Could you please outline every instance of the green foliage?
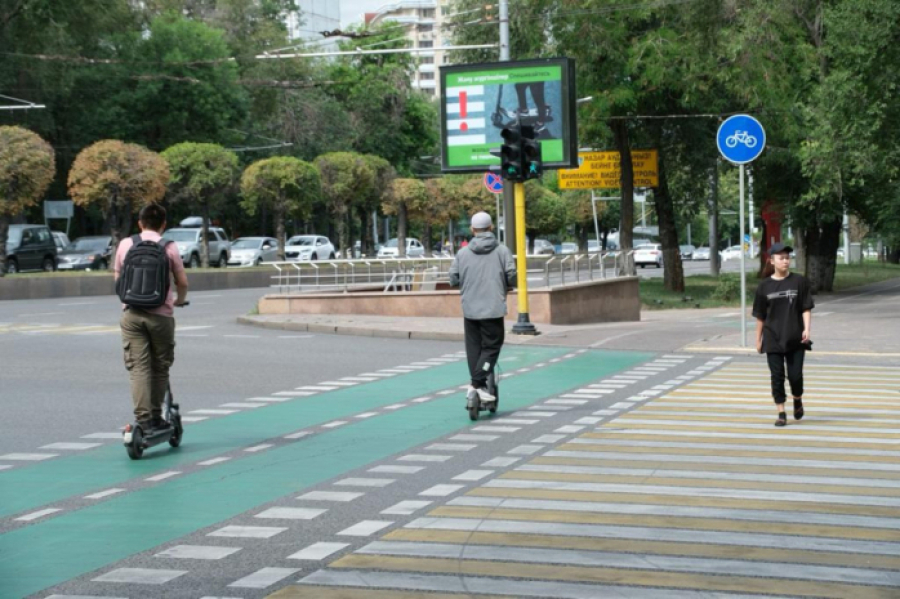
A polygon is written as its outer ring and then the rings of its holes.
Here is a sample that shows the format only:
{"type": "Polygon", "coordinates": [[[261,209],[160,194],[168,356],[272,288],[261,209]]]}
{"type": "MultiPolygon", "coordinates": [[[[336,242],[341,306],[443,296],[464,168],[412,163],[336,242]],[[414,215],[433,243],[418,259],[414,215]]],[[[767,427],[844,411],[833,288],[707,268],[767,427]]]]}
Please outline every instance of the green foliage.
{"type": "Polygon", "coordinates": [[[309,218],[315,206],[321,201],[322,193],[321,178],[316,168],[311,164],[292,157],[273,157],[255,162],[246,168],[241,179],[242,207],[252,216],[264,206],[274,211],[276,222],[276,235],[278,239],[280,259],[284,260],[285,226],[285,218],[289,216],[304,219],[309,218]]]}
{"type": "Polygon", "coordinates": [[[537,181],[533,180],[525,183],[526,225],[526,232],[531,239],[532,244],[536,236],[543,234],[556,234],[566,225],[568,216],[567,205],[558,194],[545,187],[537,181]]]}
{"type": "MultiPolygon", "coordinates": [[[[19,127],[0,126],[0,219],[16,215],[26,208],[36,204],[47,190],[55,174],[55,157],[52,147],[38,135],[26,129],[19,127]]],[[[5,233],[0,240],[5,246],[5,233]]]]}
{"type": "Polygon", "coordinates": [[[351,208],[359,199],[371,196],[376,182],[376,173],[366,158],[360,154],[349,152],[336,152],[323,155],[315,159],[315,164],[321,174],[323,195],[329,210],[337,225],[341,254],[346,256],[350,246],[348,235],[347,218],[351,208]]]}
{"type": "Polygon", "coordinates": [[[211,210],[217,209],[225,200],[225,191],[232,186],[238,173],[238,159],[236,154],[216,144],[184,142],[173,146],[165,150],[162,155],[169,165],[170,171],[170,179],[168,184],[169,196],[175,202],[183,202],[202,213],[203,221],[203,245],[201,249],[201,262],[203,267],[209,267],[208,238],[209,215],[211,210]]]}
{"type": "Polygon", "coordinates": [[[160,155],[136,144],[128,144],[114,140],[103,140],[81,151],[76,158],[68,175],[68,191],[75,205],[83,207],[99,205],[106,216],[115,244],[130,233],[132,226],[132,214],[148,203],[159,202],[164,197],[169,177],[168,164],[160,155]]]}

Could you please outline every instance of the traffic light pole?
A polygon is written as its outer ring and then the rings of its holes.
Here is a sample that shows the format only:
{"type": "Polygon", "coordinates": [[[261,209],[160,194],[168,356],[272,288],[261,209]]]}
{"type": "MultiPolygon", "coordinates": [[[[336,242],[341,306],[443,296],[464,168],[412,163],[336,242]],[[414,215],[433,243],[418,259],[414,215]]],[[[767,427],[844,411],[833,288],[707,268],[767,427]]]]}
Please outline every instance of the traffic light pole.
{"type": "Polygon", "coordinates": [[[517,181],[514,185],[515,204],[516,258],[518,293],[518,319],[512,330],[512,334],[527,335],[537,335],[538,333],[534,325],[530,322],[529,311],[527,273],[527,254],[525,230],[525,194],[523,182],[517,181]]]}

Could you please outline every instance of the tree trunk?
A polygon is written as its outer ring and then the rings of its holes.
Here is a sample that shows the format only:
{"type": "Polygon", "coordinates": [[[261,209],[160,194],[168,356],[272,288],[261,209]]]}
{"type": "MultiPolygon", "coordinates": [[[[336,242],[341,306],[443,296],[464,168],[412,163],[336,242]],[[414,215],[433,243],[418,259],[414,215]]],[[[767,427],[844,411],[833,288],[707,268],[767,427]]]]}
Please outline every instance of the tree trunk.
{"type": "MultiPolygon", "coordinates": [[[[277,208],[275,212],[275,224],[276,236],[278,244],[278,261],[285,261],[285,213],[283,208],[277,208]]],[[[281,201],[279,205],[283,205],[281,201]]]]}
{"type": "Polygon", "coordinates": [[[208,204],[204,203],[202,210],[202,223],[201,246],[201,266],[204,268],[209,268],[210,264],[209,255],[209,211],[208,204]]]}
{"type": "Polygon", "coordinates": [[[659,184],[654,193],[654,201],[658,219],[660,238],[663,252],[664,280],[664,286],[667,290],[680,293],[684,292],[685,288],[683,268],[678,241],[678,232],[676,227],[673,203],[668,189],[665,166],[665,153],[662,149],[662,143],[658,141],[659,154],[658,166],[659,176],[659,184]]]}
{"type": "Polygon", "coordinates": [[[720,266],[718,242],[718,159],[716,159],[711,173],[710,182],[710,193],[708,205],[709,235],[710,273],[713,276],[718,277],[720,273],[720,266]]]}
{"type": "Polygon", "coordinates": [[[793,244],[795,260],[794,268],[799,272],[805,275],[807,271],[807,249],[806,228],[794,227],[793,233],[794,237],[794,244],[793,244]]]}
{"type": "Polygon", "coordinates": [[[836,264],[836,252],[839,245],[842,226],[842,218],[836,217],[819,223],[807,229],[806,236],[807,253],[806,258],[806,275],[809,280],[813,293],[824,291],[832,291],[833,287],[836,264]]]}
{"type": "Polygon", "coordinates": [[[4,214],[0,214],[0,278],[4,277],[6,273],[7,258],[6,260],[7,252],[6,245],[10,221],[9,216],[4,214]]]}
{"type": "Polygon", "coordinates": [[[588,248],[589,230],[591,230],[589,225],[576,225],[576,234],[578,241],[578,247],[580,252],[587,252],[588,248]]]}
{"type": "Polygon", "coordinates": [[[433,257],[433,252],[432,248],[433,244],[433,231],[431,222],[426,220],[424,224],[423,233],[424,253],[425,257],[429,258],[433,257]]]}
{"type": "Polygon", "coordinates": [[[336,214],[337,234],[341,256],[346,256],[347,241],[348,233],[347,228],[348,212],[345,207],[336,214]]]}
{"type": "Polygon", "coordinates": [[[620,155],[621,222],[619,232],[619,245],[621,250],[617,259],[621,274],[632,275],[636,274],[632,251],[633,247],[634,204],[633,168],[628,127],[626,120],[615,120],[610,122],[610,126],[613,132],[616,148],[620,155]]]}
{"type": "Polygon", "coordinates": [[[407,207],[405,202],[400,202],[398,210],[398,257],[406,257],[407,216],[407,207]]]}

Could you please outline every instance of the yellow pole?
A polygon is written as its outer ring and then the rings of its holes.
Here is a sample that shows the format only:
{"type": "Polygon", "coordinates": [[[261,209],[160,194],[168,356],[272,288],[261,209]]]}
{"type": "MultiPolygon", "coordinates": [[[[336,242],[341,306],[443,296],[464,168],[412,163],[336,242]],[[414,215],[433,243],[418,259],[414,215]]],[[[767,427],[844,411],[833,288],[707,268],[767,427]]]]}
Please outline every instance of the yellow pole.
{"type": "Polygon", "coordinates": [[[511,331],[515,334],[528,334],[533,335],[537,334],[534,325],[530,323],[527,281],[527,255],[525,225],[525,198],[524,183],[516,182],[514,187],[515,199],[515,207],[517,270],[518,296],[518,320],[511,331]]]}

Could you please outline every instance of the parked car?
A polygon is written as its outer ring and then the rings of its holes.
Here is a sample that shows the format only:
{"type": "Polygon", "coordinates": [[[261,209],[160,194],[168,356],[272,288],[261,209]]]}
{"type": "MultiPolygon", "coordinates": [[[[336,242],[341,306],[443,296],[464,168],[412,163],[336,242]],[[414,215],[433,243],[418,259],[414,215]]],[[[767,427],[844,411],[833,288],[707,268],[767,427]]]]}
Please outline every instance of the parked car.
{"type": "Polygon", "coordinates": [[[543,239],[534,239],[534,246],[533,255],[555,255],[556,253],[554,246],[547,240],[543,239]]]}
{"type": "Polygon", "coordinates": [[[70,240],[67,234],[59,231],[50,231],[53,237],[57,248],[57,254],[61,253],[64,249],[70,245],[70,240]]]}
{"type": "MultiPolygon", "coordinates": [[[[397,238],[392,238],[379,250],[377,256],[380,258],[397,258],[399,255],[399,244],[397,238]]],[[[418,239],[408,237],[406,240],[406,256],[410,258],[415,258],[424,256],[424,247],[418,239]]]]}
{"type": "Polygon", "coordinates": [[[634,254],[634,263],[642,268],[648,265],[652,265],[658,268],[662,267],[663,258],[662,253],[661,244],[645,244],[635,249],[634,254]]]}
{"type": "MultiPolygon", "coordinates": [[[[163,239],[171,240],[175,242],[185,266],[192,268],[198,268],[201,264],[202,228],[192,228],[175,228],[166,230],[163,235],[163,239]]],[[[209,256],[210,266],[225,267],[229,259],[231,245],[224,230],[217,227],[209,227],[209,256]]]]}
{"type": "Polygon", "coordinates": [[[272,262],[277,261],[278,242],[275,238],[267,237],[242,237],[235,240],[231,243],[231,254],[228,262],[228,266],[257,266],[264,262],[272,262]]]}
{"type": "Polygon", "coordinates": [[[578,252],[578,245],[575,243],[567,242],[561,244],[560,254],[574,254],[578,252]]]}
{"type": "Polygon", "coordinates": [[[740,259],[743,250],[741,245],[734,245],[727,248],[721,252],[721,256],[723,261],[735,259],[740,259]]]}
{"type": "Polygon", "coordinates": [[[301,261],[332,260],[336,258],[335,247],[327,237],[316,235],[298,235],[292,237],[287,241],[285,249],[285,256],[287,261],[301,261]]]}
{"type": "Polygon", "coordinates": [[[691,260],[694,252],[696,248],[692,244],[680,245],[680,255],[683,260],[691,260]]]}
{"type": "Polygon", "coordinates": [[[6,269],[9,274],[25,270],[37,270],[52,271],[56,269],[57,261],[57,247],[50,230],[46,225],[29,225],[18,224],[9,226],[6,245],[6,269]]]}
{"type": "Polygon", "coordinates": [[[114,255],[111,236],[88,236],[78,238],[67,246],[58,256],[58,269],[63,270],[106,270],[113,262],[114,255]]]}
{"type": "Polygon", "coordinates": [[[702,246],[695,249],[692,253],[691,259],[696,261],[705,260],[710,260],[710,248],[707,246],[702,246]]]}

